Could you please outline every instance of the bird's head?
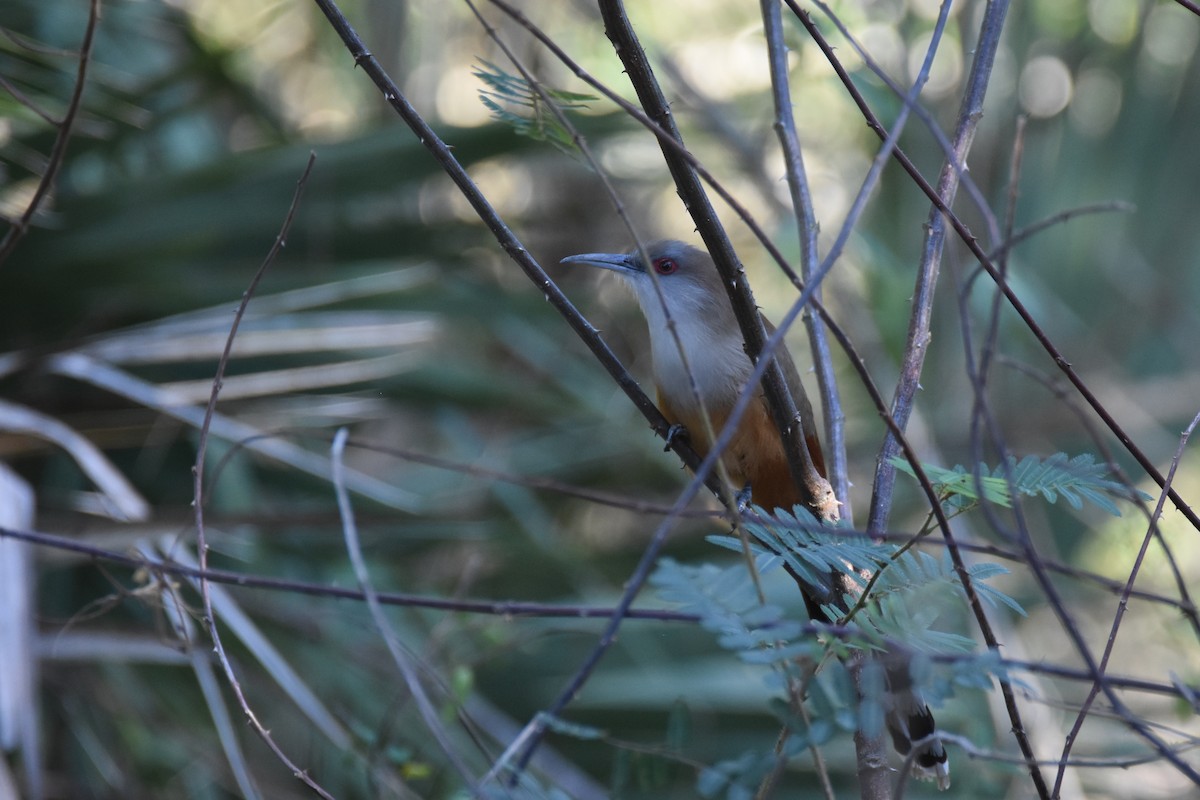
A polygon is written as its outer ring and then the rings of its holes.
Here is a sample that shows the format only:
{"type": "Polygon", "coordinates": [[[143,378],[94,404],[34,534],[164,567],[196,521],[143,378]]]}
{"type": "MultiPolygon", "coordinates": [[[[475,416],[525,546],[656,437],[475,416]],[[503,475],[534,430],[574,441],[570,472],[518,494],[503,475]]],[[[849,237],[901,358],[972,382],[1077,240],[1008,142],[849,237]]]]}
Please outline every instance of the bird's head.
{"type": "Polygon", "coordinates": [[[636,247],[627,253],[591,253],[575,255],[562,259],[562,263],[581,264],[613,270],[634,290],[645,315],[654,324],[660,317],[663,302],[673,319],[706,319],[715,322],[732,316],[728,301],[712,259],[705,251],[676,240],[660,240],[645,247],[648,264],[636,247]],[[656,276],[662,295],[661,304],[654,285],[656,276]]]}

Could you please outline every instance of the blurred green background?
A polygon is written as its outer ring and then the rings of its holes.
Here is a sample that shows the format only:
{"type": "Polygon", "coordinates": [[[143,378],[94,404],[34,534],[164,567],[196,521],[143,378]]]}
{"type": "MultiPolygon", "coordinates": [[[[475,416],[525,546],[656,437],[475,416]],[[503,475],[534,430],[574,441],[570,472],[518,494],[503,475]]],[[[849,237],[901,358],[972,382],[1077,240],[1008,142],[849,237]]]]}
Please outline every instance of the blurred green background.
{"type": "MultiPolygon", "coordinates": [[[[0,453],[38,492],[38,527],[118,550],[188,551],[195,543],[190,507],[197,429],[169,410],[203,405],[233,311],[279,229],[310,150],[318,156],[285,249],[260,286],[232,359],[219,413],[322,463],[335,427],[349,425],[363,542],[377,588],[442,596],[612,604],[659,518],[529,486],[412,462],[398,450],[668,505],[686,476],[538,292],[505,256],[422,147],[382,102],[313,5],[301,2],[115,0],[104,4],[84,106],[52,199],[0,274],[0,398],[56,418],[97,444],[152,506],[148,522],[111,522],[94,513],[93,486],[67,454],[35,438],[0,431],[0,453]],[[83,377],[62,366],[70,353],[90,358],[83,377]],[[100,383],[101,365],[120,372],[116,385],[100,383]]],[[[1135,210],[1081,216],[1024,242],[1008,259],[1013,285],[1062,350],[1142,448],[1164,469],[1200,397],[1197,303],[1200,294],[1199,19],[1171,2],[1037,0],[1012,7],[970,162],[973,180],[1002,219],[1017,115],[1029,115],[1015,227],[1079,206],[1122,200],[1135,210]]],[[[145,574],[41,548],[37,554],[45,786],[48,797],[238,797],[197,679],[145,574]]],[[[343,6],[371,50],[448,143],[521,239],[643,380],[642,318],[614,281],[556,265],[570,253],[626,248],[628,236],[585,162],[491,120],[472,71],[482,59],[508,67],[464,4],[365,0],[343,6]]],[[[451,797],[460,785],[422,724],[362,604],[255,590],[230,592],[296,673],[273,679],[255,645],[228,631],[225,640],[251,704],[293,759],[337,797],[451,797]],[[285,691],[305,684],[349,737],[335,742],[285,691]]],[[[693,798],[698,767],[771,746],[777,732],[762,677],[691,625],[631,621],[568,717],[609,732],[602,742],[557,735],[549,743],[572,767],[543,767],[558,778],[578,771],[577,797],[693,798]]],[[[775,137],[758,4],[660,1],[629,5],[691,148],[790,254],[799,252],[775,137]]],[[[520,726],[554,697],[594,643],[602,623],[408,611],[390,614],[407,645],[427,664],[427,684],[474,768],[484,771],[520,726]],[[478,750],[453,722],[455,710],[472,718],[478,750]]],[[[210,443],[208,517],[213,566],[353,587],[329,481],[218,437],[210,443]]],[[[9,219],[26,206],[56,132],[30,105],[59,117],[70,94],[86,2],[9,0],[0,11],[0,76],[21,95],[0,91],[0,208],[9,219]]],[[[826,287],[826,299],[890,398],[929,203],[892,165],[826,287]]],[[[833,239],[878,145],[804,30],[785,14],[795,106],[824,245],[833,239]]],[[[967,462],[970,403],[954,291],[974,267],[964,246],[949,244],[933,338],[912,434],[924,458],[946,466],[967,462]]],[[[647,236],[693,236],[651,136],[599,99],[574,116],[647,236]]],[[[1027,374],[1001,364],[990,384],[995,411],[1015,454],[1097,452],[1069,405],[1027,374]]],[[[1124,579],[1144,525],[1131,509],[1122,519],[1033,504],[1029,521],[1046,555],[1124,579]]],[[[933,0],[847,0],[832,7],[887,72],[904,83],[919,65],[938,9],[933,0]]],[[[1196,680],[1199,661],[1174,658],[1187,634],[1168,607],[1135,603],[1112,669],[1196,680]]],[[[592,5],[523,3],[523,10],[593,74],[632,98],[592,5]]],[[[943,127],[952,125],[984,4],[957,3],[923,101],[943,127]]],[[[1013,656],[1072,663],[1061,634],[1022,570],[1002,585],[1031,611],[999,625],[1013,656]]],[[[839,352],[857,522],[862,525],[882,426],[839,352]]],[[[1136,770],[1072,772],[1073,797],[1179,797],[1177,775],[1152,764],[1136,770]]],[[[986,747],[1013,750],[991,695],[961,695],[938,714],[943,726],[986,747]]],[[[1028,779],[1008,764],[960,760],[953,797],[1029,796],[1028,779]]],[[[722,209],[766,313],[778,317],[795,296],[744,230],[722,209]]],[[[484,3],[483,13],[547,85],[576,92],[587,89],[511,21],[484,3]]],[[[223,692],[263,797],[307,794],[244,725],[228,691],[223,692]]],[[[1070,723],[1081,687],[1034,680],[1031,725],[1039,731],[1070,723]]],[[[900,106],[819,13],[814,15],[885,124],[900,106]]],[[[1063,584],[1083,628],[1101,642],[1116,599],[1083,582],[1063,584]]],[[[1001,318],[1002,355],[1052,377],[1054,369],[1011,312],[1001,318]]],[[[1141,752],[1118,724],[1088,723],[1079,750],[1093,756],[1141,752]]],[[[712,523],[684,522],[668,549],[681,562],[727,559],[703,540],[712,523]]],[[[901,145],[931,177],[942,155],[926,128],[911,119],[901,145]]],[[[1168,513],[1165,530],[1188,575],[1200,568],[1197,540],[1168,513]]],[[[918,492],[903,477],[893,528],[914,530],[924,516],[918,492]]],[[[855,793],[849,740],[825,750],[840,793],[855,793]]],[[[799,758],[778,797],[818,791],[809,764],[799,758]]],[[[1145,585],[1171,587],[1160,551],[1151,549],[1145,585]]],[[[1200,482],[1195,459],[1186,458],[1175,483],[1186,498],[1200,482]]],[[[957,208],[990,248],[984,220],[962,192],[957,208]]],[[[1185,722],[1162,702],[1144,709],[1165,725],[1185,722]]],[[[979,280],[969,300],[981,320],[991,297],[979,280]]],[[[809,349],[798,330],[790,348],[803,362],[809,349]]],[[[795,606],[785,584],[771,590],[795,606]]]]}

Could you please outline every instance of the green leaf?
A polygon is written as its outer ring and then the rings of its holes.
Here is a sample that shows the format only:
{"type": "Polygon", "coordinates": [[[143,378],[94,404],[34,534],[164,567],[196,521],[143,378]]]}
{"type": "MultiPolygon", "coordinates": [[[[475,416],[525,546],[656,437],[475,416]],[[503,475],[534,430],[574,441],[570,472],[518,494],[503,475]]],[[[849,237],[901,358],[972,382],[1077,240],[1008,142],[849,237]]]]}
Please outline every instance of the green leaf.
{"type": "MultiPolygon", "coordinates": [[[[1118,517],[1121,513],[1112,498],[1130,499],[1135,496],[1148,501],[1151,496],[1104,477],[1110,472],[1106,465],[1096,463],[1093,455],[1086,453],[1072,457],[1060,452],[1044,459],[1029,455],[1018,461],[1013,455],[992,469],[982,464],[974,472],[957,465],[952,470],[922,463],[922,468],[943,500],[957,508],[963,507],[961,501],[978,502],[981,496],[989,502],[1007,507],[1012,505],[1010,487],[1027,496],[1039,496],[1054,504],[1060,495],[1075,509],[1082,509],[1084,499],[1118,517]]],[[[890,462],[899,470],[914,477],[915,472],[905,459],[896,456],[890,462]]]]}
{"type": "Polygon", "coordinates": [[[572,133],[547,104],[546,99],[562,113],[587,107],[587,103],[598,99],[594,95],[570,92],[539,85],[540,93],[524,77],[507,73],[491,62],[481,61],[482,66],[474,69],[471,73],[484,84],[485,88],[479,90],[480,100],[497,120],[511,127],[517,134],[551,144],[567,153],[575,153],[577,149],[572,133]]]}

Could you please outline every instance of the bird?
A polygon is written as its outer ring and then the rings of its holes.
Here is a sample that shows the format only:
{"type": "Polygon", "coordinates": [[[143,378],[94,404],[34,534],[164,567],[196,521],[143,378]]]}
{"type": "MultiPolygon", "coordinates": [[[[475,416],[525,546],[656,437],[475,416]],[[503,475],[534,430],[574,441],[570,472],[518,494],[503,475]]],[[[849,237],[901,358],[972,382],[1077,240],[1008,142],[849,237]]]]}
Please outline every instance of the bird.
{"type": "MultiPolygon", "coordinates": [[[[653,379],[659,409],[675,431],[685,429],[691,446],[703,459],[712,447],[708,429],[719,435],[755,367],[745,349],[744,338],[714,262],[707,252],[678,240],[664,239],[621,253],[586,253],[564,257],[560,263],[584,265],[614,271],[633,291],[648,325],[653,379]]],[[[818,485],[832,497],[825,473],[825,462],[811,405],[790,352],[782,344],[774,352],[799,415],[808,457],[804,465],[817,473],[806,477],[810,496],[805,497],[792,478],[782,441],[762,393],[748,407],[720,461],[735,488],[748,489],[751,501],[764,509],[790,511],[799,504],[818,510],[811,487],[818,485]]],[[[934,716],[912,687],[907,659],[899,656],[885,659],[890,691],[886,724],[896,750],[907,757],[914,743],[935,732],[934,716]]],[[[947,754],[937,740],[920,746],[914,758],[915,774],[936,780],[940,789],[949,787],[947,754]]],[[[809,613],[814,620],[827,621],[813,587],[800,583],[809,613]]],[[[760,312],[760,320],[769,337],[776,329],[760,312]]]]}
{"type": "MultiPolygon", "coordinates": [[[[679,429],[686,430],[691,447],[703,458],[712,446],[703,416],[707,411],[713,433],[719,433],[755,366],[746,353],[742,333],[712,260],[706,252],[677,240],[662,240],[648,245],[649,266],[644,264],[636,248],[627,254],[591,253],[566,257],[561,261],[613,270],[633,289],[648,324],[657,403],[665,418],[679,429]],[[684,355],[668,328],[668,316],[675,328],[684,355]],[[662,290],[661,301],[649,271],[655,272],[662,290]],[[689,370],[699,393],[693,392],[689,370]]],[[[762,394],[748,408],[721,460],[736,489],[750,487],[753,502],[765,508],[790,508],[805,501],[791,477],[783,444],[762,394]]],[[[812,408],[790,354],[782,344],[775,353],[798,412],[810,462],[823,479],[826,470],[812,408]]],[[[768,336],[776,330],[764,316],[763,323],[768,336]]]]}

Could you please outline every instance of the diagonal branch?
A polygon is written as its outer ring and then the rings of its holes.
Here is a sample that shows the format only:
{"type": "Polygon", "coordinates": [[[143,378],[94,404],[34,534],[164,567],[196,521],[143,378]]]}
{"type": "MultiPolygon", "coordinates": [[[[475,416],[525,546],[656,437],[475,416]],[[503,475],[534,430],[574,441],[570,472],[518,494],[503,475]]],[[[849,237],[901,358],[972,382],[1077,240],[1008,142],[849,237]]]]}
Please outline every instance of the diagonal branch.
{"type": "MultiPolygon", "coordinates": [[[[274,243],[244,293],[231,326],[224,351],[219,362],[212,384],[212,391],[200,429],[195,462],[193,468],[193,501],[197,538],[197,548],[199,565],[202,571],[207,569],[208,549],[205,532],[203,480],[209,430],[214,416],[224,374],[239,326],[253,293],[268,269],[285,245],[302,193],[315,162],[315,153],[310,155],[307,165],[298,182],[284,221],[274,243]]],[[[290,759],[250,707],[221,639],[214,613],[209,583],[201,578],[200,585],[205,625],[214,644],[214,651],[242,710],[251,725],[275,755],[295,776],[321,797],[332,800],[332,796],[310,776],[290,759]]]]}
{"type": "Polygon", "coordinates": [[[75,120],[81,105],[100,12],[100,0],[90,0],[88,20],[80,49],[74,88],[66,110],[58,126],[58,131],[47,162],[45,170],[25,211],[11,226],[0,243],[0,266],[8,257],[28,230],[31,221],[52,187],[65,158],[66,148],[72,132],[75,120]]]}
{"type": "MultiPolygon", "coordinates": [[[[936,193],[938,201],[931,210],[926,227],[925,242],[913,297],[913,307],[897,385],[892,404],[892,415],[902,429],[906,426],[912,411],[929,342],[932,338],[931,325],[934,295],[945,241],[946,221],[941,209],[952,207],[959,183],[959,164],[965,164],[982,112],[982,107],[1009,4],[1007,0],[994,0],[987,4],[965,93],[959,111],[952,152],[941,170],[936,193]]],[[[891,459],[897,455],[899,447],[894,437],[888,434],[877,458],[868,528],[885,528],[892,506],[895,472],[891,459]]]]}
{"type": "Polygon", "coordinates": [[[1103,688],[1107,676],[1106,672],[1121,623],[1124,617],[1135,582],[1143,564],[1151,542],[1158,533],[1159,522],[1167,496],[1166,492],[1174,478],[1190,437],[1200,421],[1200,413],[1191,422],[1182,434],[1167,476],[1167,485],[1160,494],[1127,581],[1120,597],[1107,642],[1098,664],[1097,675],[1066,738],[1055,779],[1054,796],[1058,795],[1072,747],[1094,701],[1103,688]]]}
{"type": "MultiPolygon", "coordinates": [[[[819,263],[817,238],[818,228],[792,106],[786,46],[784,40],[780,0],[761,0],[761,8],[768,51],[768,61],[776,119],[774,126],[785,162],[787,180],[800,243],[801,273],[806,283],[811,283],[819,263]]],[[[825,325],[807,313],[804,317],[825,421],[830,480],[836,496],[842,501],[842,517],[852,518],[845,434],[845,415],[833,368],[825,325]]],[[[814,302],[821,302],[821,292],[819,287],[812,292],[814,302]]]]}
{"type": "MultiPolygon", "coordinates": [[[[673,147],[660,146],[681,198],[718,269],[743,335],[748,355],[756,365],[763,355],[767,337],[752,293],[740,262],[692,164],[673,147]]],[[[773,418],[782,438],[792,477],[808,505],[823,519],[836,520],[838,516],[837,500],[828,484],[817,471],[805,445],[796,407],[778,363],[771,358],[763,382],[764,393],[773,418]]],[[[647,115],[681,144],[682,139],[644,51],[620,0],[600,0],[599,5],[606,30],[647,115]]]]}
{"type": "MultiPolygon", "coordinates": [[[[682,437],[668,437],[670,425],[601,337],[598,330],[588,322],[532,256],[476,185],[448,146],[421,116],[367,48],[334,0],[314,0],[339,36],[355,61],[381,92],[384,98],[397,113],[455,184],[478,216],[508,255],[538,288],[648,421],[656,434],[663,438],[686,466],[695,469],[701,460],[682,437]]],[[[714,474],[707,485],[719,497],[722,489],[714,474]]]]}
{"type": "MultiPolygon", "coordinates": [[[[959,238],[977,260],[980,266],[999,286],[1007,301],[1047,354],[1087,404],[1142,468],[1162,488],[1166,484],[1163,474],[1138,446],[1091,390],[1035,319],[1030,311],[1007,283],[1002,280],[999,271],[966,224],[951,210],[903,151],[896,149],[893,156],[916,185],[945,217],[959,238]]],[[[791,0],[785,0],[823,52],[872,130],[883,140],[889,134],[869,107],[830,45],[805,13],[791,0]]],[[[1168,493],[1177,510],[1200,532],[1200,515],[1171,487],[1168,493]]]]}

